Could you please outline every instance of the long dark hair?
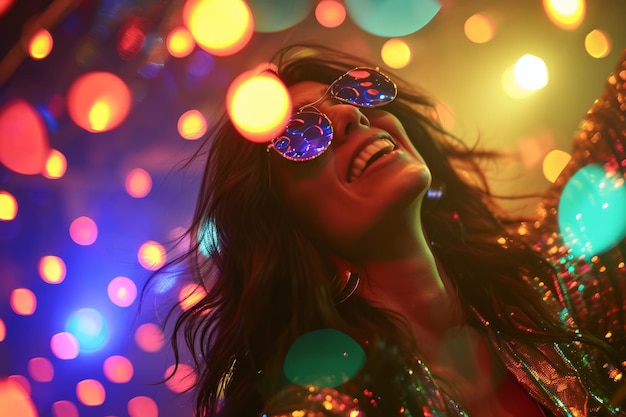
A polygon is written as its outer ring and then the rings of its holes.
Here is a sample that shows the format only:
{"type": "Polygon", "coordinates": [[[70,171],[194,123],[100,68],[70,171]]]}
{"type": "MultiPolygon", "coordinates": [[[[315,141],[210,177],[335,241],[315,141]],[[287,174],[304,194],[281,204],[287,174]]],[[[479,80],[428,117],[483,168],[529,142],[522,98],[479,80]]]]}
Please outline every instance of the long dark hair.
{"type": "MultiPolygon", "coordinates": [[[[302,334],[323,327],[339,329],[359,341],[377,339],[385,340],[407,354],[418,349],[402,320],[389,312],[376,309],[356,295],[338,305],[334,300],[338,283],[327,254],[302,232],[271,186],[268,157],[264,146],[247,141],[239,135],[225,115],[205,141],[206,165],[194,215],[187,234],[190,247],[174,263],[184,266],[187,276],[206,290],[206,295],[198,302],[175,317],[172,345],[178,363],[180,337],[184,339],[194,361],[198,378],[194,387],[197,416],[216,416],[220,409],[229,416],[258,413],[267,397],[282,385],[282,361],[291,344],[302,334]]],[[[435,254],[456,286],[464,306],[472,306],[496,330],[527,341],[587,341],[595,346],[604,346],[591,336],[581,335],[568,328],[550,311],[537,293],[522,277],[538,277],[548,283],[555,271],[516,234],[508,229],[519,224],[520,219],[506,217],[495,203],[479,164],[482,159],[497,157],[495,153],[473,149],[446,132],[433,116],[435,104],[427,95],[397,77],[392,77],[398,84],[398,98],[384,108],[399,119],[432,172],[434,184],[444,187],[444,195],[422,212],[424,228],[435,254]],[[524,330],[507,311],[511,306],[521,309],[529,323],[524,330]]],[[[288,86],[307,79],[328,84],[352,67],[369,64],[361,58],[321,46],[299,45],[282,49],[275,59],[280,77],[288,86]]]]}

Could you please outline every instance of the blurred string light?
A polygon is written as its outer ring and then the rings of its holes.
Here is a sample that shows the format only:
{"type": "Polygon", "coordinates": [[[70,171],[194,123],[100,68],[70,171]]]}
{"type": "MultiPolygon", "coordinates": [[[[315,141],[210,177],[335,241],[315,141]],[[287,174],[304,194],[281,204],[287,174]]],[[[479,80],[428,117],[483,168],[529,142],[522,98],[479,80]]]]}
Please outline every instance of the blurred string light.
{"type": "Polygon", "coordinates": [[[344,0],[345,6],[350,17],[360,28],[372,34],[383,37],[401,37],[415,32],[423,28],[434,18],[441,8],[440,2],[436,0],[399,0],[391,1],[369,0],[344,0]]]}
{"type": "Polygon", "coordinates": [[[121,307],[128,307],[135,301],[137,294],[137,288],[134,282],[127,277],[119,276],[110,281],[107,287],[107,294],[112,303],[121,307]]]}
{"type": "Polygon", "coordinates": [[[186,0],[183,10],[183,21],[194,37],[199,46],[212,54],[220,56],[231,55],[241,50],[249,41],[252,37],[254,26],[253,16],[249,7],[245,1],[239,0],[186,0]]]}
{"type": "Polygon", "coordinates": [[[9,221],[14,220],[17,215],[18,211],[18,205],[17,201],[13,195],[9,192],[0,190],[0,221],[9,221]]]}
{"type": "Polygon", "coordinates": [[[148,195],[151,190],[152,186],[152,177],[148,172],[141,168],[134,168],[127,176],[125,182],[125,188],[127,192],[131,197],[138,198],[142,198],[148,195]]]}
{"type": "Polygon", "coordinates": [[[106,378],[111,382],[120,384],[129,382],[131,380],[134,373],[134,369],[130,360],[123,356],[115,355],[107,358],[103,363],[103,371],[106,378]]]}
{"type": "Polygon", "coordinates": [[[177,123],[177,130],[181,137],[188,140],[195,140],[203,137],[207,131],[208,125],[206,120],[200,111],[193,109],[187,111],[180,116],[177,123]]]}
{"type": "Polygon", "coordinates": [[[561,195],[558,207],[558,218],[559,228],[565,243],[572,251],[574,255],[588,260],[612,247],[626,237],[626,188],[622,175],[614,172],[606,172],[603,166],[592,164],[582,168],[571,177],[565,186],[561,195]]]}
{"type": "Polygon", "coordinates": [[[571,155],[565,151],[559,150],[552,150],[544,157],[542,167],[542,171],[546,179],[551,182],[554,183],[562,171],[571,159],[571,155]]]}
{"type": "Polygon", "coordinates": [[[153,240],[148,240],[140,245],[137,255],[139,264],[144,268],[151,271],[157,270],[163,266],[168,258],[164,247],[159,243],[153,240]]]}
{"type": "Polygon", "coordinates": [[[315,8],[315,17],[319,24],[328,28],[334,28],[340,26],[345,21],[346,15],[346,10],[343,4],[337,0],[321,0],[315,8]]]}
{"type": "Polygon", "coordinates": [[[74,335],[78,343],[79,348],[81,352],[91,352],[99,350],[108,342],[109,334],[109,328],[108,323],[103,315],[98,310],[91,308],[82,308],[71,314],[66,324],[66,331],[74,335]]]}
{"type": "Polygon", "coordinates": [[[66,266],[64,261],[60,257],[52,255],[46,255],[41,258],[39,262],[39,274],[42,280],[47,283],[52,284],[58,284],[64,281],[66,274],[66,266]]]}
{"type": "Polygon", "coordinates": [[[116,127],[124,121],[128,114],[131,106],[131,93],[125,82],[116,75],[109,72],[91,72],[78,77],[70,86],[67,96],[68,112],[71,118],[77,125],[90,132],[101,132],[108,131],[116,127]]]}
{"type": "Polygon", "coordinates": [[[550,21],[558,27],[565,30],[574,30],[578,28],[584,20],[586,15],[586,0],[543,0],[543,7],[546,14],[550,21]]]}
{"type": "Polygon", "coordinates": [[[29,42],[28,47],[28,52],[31,57],[36,60],[40,60],[46,58],[50,53],[53,47],[53,39],[50,33],[45,29],[40,29],[33,35],[29,42]]]}
{"type": "Polygon", "coordinates": [[[64,176],[67,168],[67,161],[65,156],[59,151],[55,149],[50,149],[49,154],[44,166],[42,173],[43,176],[49,179],[58,179],[64,176]]]}
{"type": "Polygon", "coordinates": [[[30,394],[21,384],[10,378],[0,378],[0,409],[3,417],[37,417],[38,415],[37,410],[30,396],[30,394]]]}
{"type": "Polygon", "coordinates": [[[504,72],[502,78],[502,85],[506,93],[514,98],[524,98],[547,85],[548,79],[547,67],[542,59],[536,56],[529,54],[525,54],[517,60],[515,64],[504,72]]]}
{"type": "Polygon", "coordinates": [[[51,362],[47,358],[41,357],[36,357],[30,359],[27,366],[28,372],[31,378],[35,381],[43,383],[50,382],[54,379],[54,368],[51,362]]]}
{"type": "Polygon", "coordinates": [[[178,393],[182,393],[187,391],[195,385],[197,378],[197,376],[194,370],[191,366],[182,363],[177,365],[172,365],[165,370],[164,378],[167,378],[165,384],[172,392],[178,393]]]}
{"type": "Polygon", "coordinates": [[[40,173],[44,165],[49,153],[48,137],[44,122],[35,108],[26,101],[21,99],[16,99],[5,104],[0,110],[0,162],[10,169],[17,173],[31,175],[40,173]]]}
{"type": "Polygon", "coordinates": [[[386,41],[381,48],[381,57],[387,66],[391,68],[397,69],[406,67],[411,62],[412,56],[412,52],[410,47],[403,39],[393,38],[386,41]]]}
{"type": "Polygon", "coordinates": [[[493,22],[485,14],[477,13],[469,17],[464,24],[464,32],[467,38],[472,42],[479,44],[483,44],[492,40],[495,34],[495,28],[493,22]]]}
{"type": "Polygon", "coordinates": [[[310,13],[312,6],[312,0],[246,0],[254,17],[254,30],[257,32],[277,32],[294,26],[304,20],[310,13]]]}
{"type": "Polygon", "coordinates": [[[230,85],[227,92],[226,103],[227,111],[235,127],[242,136],[251,141],[259,143],[268,142],[279,134],[284,129],[291,114],[291,98],[284,84],[274,74],[267,71],[262,71],[263,64],[254,69],[247,71],[238,76],[230,85]]]}
{"type": "Polygon", "coordinates": [[[106,396],[106,392],[103,385],[98,381],[94,379],[86,379],[77,383],[76,388],[76,396],[80,402],[84,405],[89,406],[99,406],[103,404],[105,400],[106,396]]]}
{"type": "Polygon", "coordinates": [[[171,30],[167,36],[165,43],[168,51],[173,57],[180,58],[188,56],[195,48],[196,44],[192,34],[182,25],[171,30]]]}
{"type": "Polygon", "coordinates": [[[158,417],[159,413],[158,406],[155,401],[151,398],[146,396],[136,396],[128,402],[127,410],[130,417],[158,417]]]}
{"type": "Polygon", "coordinates": [[[604,32],[598,29],[594,29],[588,33],[585,37],[584,43],[585,49],[591,57],[599,59],[608,56],[611,51],[611,42],[609,36],[604,32]]]}
{"type": "Polygon", "coordinates": [[[86,216],[81,216],[72,221],[70,225],[69,231],[71,239],[78,245],[87,246],[92,244],[96,241],[98,234],[98,228],[95,222],[90,218],[86,216]]]}
{"type": "Polygon", "coordinates": [[[142,350],[146,352],[155,352],[160,350],[163,346],[165,342],[165,338],[161,329],[159,326],[153,323],[145,323],[137,327],[134,334],[134,339],[137,346],[142,350]]]}
{"type": "Polygon", "coordinates": [[[79,346],[78,341],[72,333],[64,331],[56,334],[51,337],[50,343],[50,347],[53,354],[58,358],[64,360],[69,360],[73,359],[77,357],[79,353],[79,346]]]}
{"type": "Polygon", "coordinates": [[[10,301],[10,305],[12,309],[16,314],[24,316],[28,316],[32,315],[35,311],[37,307],[37,299],[34,293],[30,290],[26,288],[16,288],[11,292],[10,301]]]}
{"type": "Polygon", "coordinates": [[[348,335],[338,330],[329,328],[316,330],[300,336],[292,345],[286,355],[283,368],[286,378],[294,383],[302,386],[329,387],[335,387],[346,382],[355,376],[362,368],[365,358],[365,353],[359,344],[348,335]]]}

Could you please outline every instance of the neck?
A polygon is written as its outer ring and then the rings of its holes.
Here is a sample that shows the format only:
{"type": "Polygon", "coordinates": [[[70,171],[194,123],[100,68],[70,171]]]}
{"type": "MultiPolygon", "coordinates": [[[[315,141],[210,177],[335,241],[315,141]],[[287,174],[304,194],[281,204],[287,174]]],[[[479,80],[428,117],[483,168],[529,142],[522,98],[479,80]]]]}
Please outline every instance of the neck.
{"type": "Polygon", "coordinates": [[[448,328],[461,324],[462,319],[454,287],[448,278],[437,263],[424,235],[421,231],[421,225],[417,225],[418,232],[410,239],[405,238],[405,248],[398,256],[382,259],[363,261],[363,280],[358,290],[359,294],[375,307],[393,311],[403,317],[410,325],[416,340],[433,340],[442,338],[448,328]]]}

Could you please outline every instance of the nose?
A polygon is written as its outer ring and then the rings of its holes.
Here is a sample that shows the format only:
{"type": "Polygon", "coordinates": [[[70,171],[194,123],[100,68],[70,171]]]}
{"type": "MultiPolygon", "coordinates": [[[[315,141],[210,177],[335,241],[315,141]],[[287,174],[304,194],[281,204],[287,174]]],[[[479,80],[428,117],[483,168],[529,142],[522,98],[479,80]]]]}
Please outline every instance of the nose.
{"type": "Polygon", "coordinates": [[[347,104],[335,104],[327,113],[327,115],[331,120],[333,127],[333,141],[340,143],[345,141],[352,130],[361,127],[370,127],[370,120],[364,115],[358,107],[347,104]]]}

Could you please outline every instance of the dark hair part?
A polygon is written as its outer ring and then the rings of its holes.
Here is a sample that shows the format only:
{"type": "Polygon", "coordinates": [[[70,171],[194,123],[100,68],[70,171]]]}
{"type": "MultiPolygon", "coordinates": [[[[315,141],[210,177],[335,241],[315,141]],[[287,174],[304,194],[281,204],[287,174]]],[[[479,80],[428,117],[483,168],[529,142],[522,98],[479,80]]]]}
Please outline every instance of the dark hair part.
{"type": "MultiPolygon", "coordinates": [[[[206,296],[176,317],[172,341],[177,363],[180,359],[178,343],[181,335],[191,353],[198,375],[195,391],[197,416],[217,415],[220,408],[226,415],[241,415],[259,411],[267,396],[281,385],[282,361],[291,344],[303,333],[323,327],[334,327],[361,341],[379,338],[397,346],[406,354],[417,348],[402,321],[391,313],[375,309],[357,295],[338,305],[333,301],[337,285],[327,257],[296,225],[270,185],[268,159],[264,146],[244,140],[225,116],[205,141],[208,150],[205,170],[195,212],[187,233],[191,247],[173,263],[183,265],[189,277],[206,289],[206,296]],[[226,394],[226,401],[222,403],[219,396],[226,394]]],[[[398,84],[398,98],[386,106],[401,122],[429,167],[436,183],[445,185],[445,196],[433,207],[423,213],[423,224],[436,255],[457,287],[464,306],[472,306],[497,330],[528,341],[584,341],[604,349],[602,342],[568,328],[547,308],[539,295],[522,277],[538,277],[549,284],[554,270],[509,228],[520,220],[503,216],[495,203],[479,166],[480,159],[497,157],[495,153],[472,149],[445,131],[433,117],[434,101],[407,83],[392,76],[398,84]],[[527,329],[523,331],[509,311],[510,307],[523,309],[527,329]],[[460,170],[470,173],[475,180],[469,183],[460,170]]],[[[321,46],[300,45],[285,48],[275,57],[280,77],[288,86],[307,79],[328,84],[352,67],[366,65],[363,59],[321,46]]]]}

